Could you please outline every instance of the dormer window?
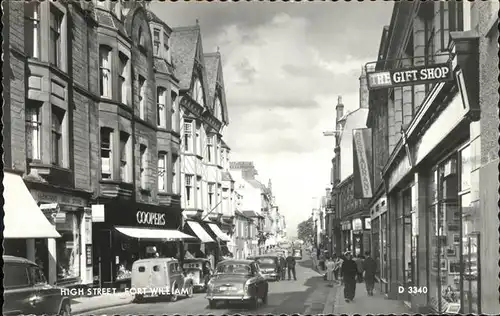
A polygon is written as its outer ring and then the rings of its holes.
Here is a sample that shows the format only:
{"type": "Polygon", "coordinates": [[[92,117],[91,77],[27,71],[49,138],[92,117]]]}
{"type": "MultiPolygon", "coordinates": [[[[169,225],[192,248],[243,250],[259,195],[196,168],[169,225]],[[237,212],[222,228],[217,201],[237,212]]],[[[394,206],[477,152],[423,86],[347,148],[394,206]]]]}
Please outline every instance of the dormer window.
{"type": "Polygon", "coordinates": [[[194,83],[192,96],[195,101],[199,104],[204,107],[205,106],[204,101],[203,91],[202,86],[199,79],[196,79],[195,83],[194,83]]]}
{"type": "Polygon", "coordinates": [[[215,103],[214,114],[217,119],[221,120],[221,103],[219,98],[217,96],[215,103]]]}

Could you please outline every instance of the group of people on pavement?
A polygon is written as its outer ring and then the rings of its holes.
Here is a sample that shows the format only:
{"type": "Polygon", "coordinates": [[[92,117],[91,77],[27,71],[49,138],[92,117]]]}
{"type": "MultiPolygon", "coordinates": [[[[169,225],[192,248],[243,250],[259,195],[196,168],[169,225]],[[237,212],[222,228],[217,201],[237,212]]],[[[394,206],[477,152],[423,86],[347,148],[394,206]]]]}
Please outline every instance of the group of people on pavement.
{"type": "Polygon", "coordinates": [[[328,257],[325,262],[326,274],[326,278],[328,282],[338,281],[340,275],[341,282],[344,286],[344,297],[346,302],[350,302],[354,299],[356,291],[356,283],[360,283],[365,282],[366,290],[369,296],[373,296],[373,293],[375,281],[375,276],[377,269],[376,261],[370,256],[370,252],[365,252],[365,256],[359,255],[355,258],[350,251],[346,251],[340,258],[334,253],[332,257],[328,257]]]}
{"type": "Polygon", "coordinates": [[[281,253],[279,255],[278,253],[279,260],[279,264],[278,273],[280,277],[280,280],[285,280],[286,276],[286,271],[288,271],[288,280],[291,280],[291,276],[293,275],[293,279],[297,281],[296,274],[296,268],[295,270],[296,261],[294,257],[290,254],[285,258],[284,257],[281,253]]]}

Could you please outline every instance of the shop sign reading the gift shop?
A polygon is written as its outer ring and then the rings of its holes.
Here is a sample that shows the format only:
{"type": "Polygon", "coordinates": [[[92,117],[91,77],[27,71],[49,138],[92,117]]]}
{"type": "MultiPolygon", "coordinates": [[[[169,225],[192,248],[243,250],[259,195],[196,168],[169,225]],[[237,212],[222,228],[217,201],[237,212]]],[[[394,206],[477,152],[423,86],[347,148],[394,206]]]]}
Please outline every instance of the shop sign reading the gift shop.
{"type": "Polygon", "coordinates": [[[395,69],[379,71],[371,71],[367,70],[367,83],[370,90],[395,87],[416,85],[453,80],[453,74],[451,70],[451,63],[443,63],[424,66],[417,66],[395,69]]]}
{"type": "Polygon", "coordinates": [[[142,225],[146,225],[163,226],[166,224],[165,215],[166,214],[154,212],[149,212],[138,210],[136,214],[136,220],[137,224],[142,225]]]}

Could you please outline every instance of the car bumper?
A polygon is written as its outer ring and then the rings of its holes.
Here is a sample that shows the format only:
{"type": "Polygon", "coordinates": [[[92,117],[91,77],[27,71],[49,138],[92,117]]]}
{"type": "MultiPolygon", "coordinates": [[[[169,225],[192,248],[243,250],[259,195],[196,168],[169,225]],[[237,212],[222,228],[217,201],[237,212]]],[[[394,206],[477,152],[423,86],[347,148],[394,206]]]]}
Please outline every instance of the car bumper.
{"type": "Polygon", "coordinates": [[[248,300],[252,298],[252,296],[248,295],[226,295],[220,294],[222,295],[216,294],[211,294],[213,295],[208,295],[205,297],[209,300],[224,300],[243,301],[248,300]]]}

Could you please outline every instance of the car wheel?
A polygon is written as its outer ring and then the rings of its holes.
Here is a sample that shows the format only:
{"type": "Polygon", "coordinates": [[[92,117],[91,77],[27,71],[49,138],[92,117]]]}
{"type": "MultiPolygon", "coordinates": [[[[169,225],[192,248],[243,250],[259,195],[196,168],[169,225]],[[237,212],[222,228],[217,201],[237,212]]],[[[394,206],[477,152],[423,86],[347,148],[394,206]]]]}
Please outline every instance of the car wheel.
{"type": "Polygon", "coordinates": [[[143,295],[139,294],[136,294],[135,297],[134,301],[138,303],[142,302],[144,298],[143,295]]]}
{"type": "Polygon", "coordinates": [[[214,300],[209,300],[209,308],[211,309],[215,309],[216,307],[216,303],[218,303],[214,300]]]}
{"type": "Polygon", "coordinates": [[[71,307],[69,303],[63,303],[63,307],[62,305],[59,315],[62,316],[71,316],[71,307]]]}
{"type": "Polygon", "coordinates": [[[257,309],[258,307],[258,297],[253,297],[255,298],[250,299],[250,308],[253,309],[257,309]]]}

